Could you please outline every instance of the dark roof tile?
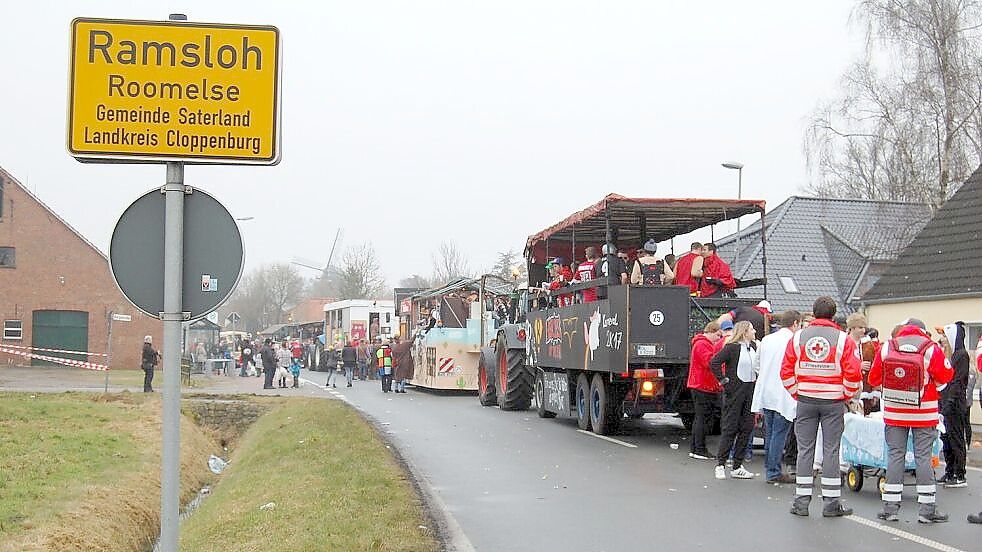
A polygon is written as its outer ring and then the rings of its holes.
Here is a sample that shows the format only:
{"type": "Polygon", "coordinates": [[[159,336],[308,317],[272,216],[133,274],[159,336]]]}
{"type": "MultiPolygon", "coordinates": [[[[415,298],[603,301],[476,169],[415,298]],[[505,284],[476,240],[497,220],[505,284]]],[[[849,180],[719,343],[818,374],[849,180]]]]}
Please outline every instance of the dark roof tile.
{"type": "Polygon", "coordinates": [[[977,294],[982,294],[982,252],[978,251],[982,235],[982,167],[980,167],[950,199],[938,210],[934,218],[928,223],[864,297],[864,301],[877,302],[894,302],[914,298],[977,294]]]}
{"type": "MultiPolygon", "coordinates": [[[[844,308],[866,262],[887,262],[895,258],[930,218],[930,209],[928,205],[863,200],[826,199],[793,196],[765,215],[768,288],[768,297],[775,309],[811,310],[814,299],[822,294],[837,297],[844,308]],[[801,293],[785,293],[780,281],[781,276],[791,277],[801,293]]],[[[740,263],[732,268],[735,276],[742,279],[756,278],[763,276],[759,222],[755,222],[740,232],[740,263]]],[[[721,256],[730,261],[735,258],[736,235],[730,235],[717,241],[721,256]]]]}

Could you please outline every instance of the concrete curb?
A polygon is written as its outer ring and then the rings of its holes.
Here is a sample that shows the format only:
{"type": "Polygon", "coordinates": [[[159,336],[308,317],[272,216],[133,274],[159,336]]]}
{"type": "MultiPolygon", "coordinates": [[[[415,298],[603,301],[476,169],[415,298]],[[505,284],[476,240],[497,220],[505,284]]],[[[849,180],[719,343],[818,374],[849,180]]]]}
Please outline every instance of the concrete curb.
{"type": "MultiPolygon", "coordinates": [[[[432,527],[443,552],[475,552],[476,550],[442,499],[419,469],[397,445],[377,418],[346,399],[328,397],[344,402],[358,413],[375,431],[392,453],[394,458],[407,474],[411,483],[421,499],[425,515],[432,527]]],[[[308,384],[317,386],[316,382],[306,380],[308,384]]]]}

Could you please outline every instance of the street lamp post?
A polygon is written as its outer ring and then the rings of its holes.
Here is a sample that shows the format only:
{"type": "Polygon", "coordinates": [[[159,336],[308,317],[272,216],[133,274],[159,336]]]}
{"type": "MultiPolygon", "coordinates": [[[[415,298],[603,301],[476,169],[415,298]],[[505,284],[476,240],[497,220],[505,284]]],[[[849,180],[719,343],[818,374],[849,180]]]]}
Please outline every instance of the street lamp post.
{"type": "MultiPolygon", "coordinates": [[[[742,170],[744,166],[741,162],[726,162],[721,165],[728,169],[734,169],[738,171],[738,193],[737,200],[742,199],[742,170]]],[[[740,243],[740,219],[738,216],[737,221],[737,227],[736,231],[737,233],[735,246],[736,250],[734,261],[734,265],[738,271],[739,269],[740,243]]]]}

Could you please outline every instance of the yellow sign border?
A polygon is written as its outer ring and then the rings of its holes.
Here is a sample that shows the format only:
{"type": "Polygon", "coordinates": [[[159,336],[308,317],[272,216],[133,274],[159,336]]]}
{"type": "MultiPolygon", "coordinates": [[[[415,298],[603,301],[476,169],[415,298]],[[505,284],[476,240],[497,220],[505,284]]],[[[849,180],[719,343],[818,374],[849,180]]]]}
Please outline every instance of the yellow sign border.
{"type": "Polygon", "coordinates": [[[281,102],[282,50],[279,30],[276,26],[195,22],[166,20],[132,20],[101,18],[77,17],[71,23],[70,67],[68,89],[66,146],[67,152],[81,162],[108,163],[124,163],[128,162],[149,163],[182,162],[186,164],[266,165],[277,165],[281,159],[281,102]],[[275,60],[274,102],[273,115],[274,119],[273,152],[272,157],[263,158],[249,157],[225,157],[173,154],[143,154],[95,152],[73,149],[72,144],[73,124],[73,107],[76,84],[75,77],[76,69],[75,64],[77,40],[77,28],[79,23],[106,23],[126,25],[170,26],[168,25],[215,29],[260,30],[273,32],[275,36],[276,51],[275,60]]]}

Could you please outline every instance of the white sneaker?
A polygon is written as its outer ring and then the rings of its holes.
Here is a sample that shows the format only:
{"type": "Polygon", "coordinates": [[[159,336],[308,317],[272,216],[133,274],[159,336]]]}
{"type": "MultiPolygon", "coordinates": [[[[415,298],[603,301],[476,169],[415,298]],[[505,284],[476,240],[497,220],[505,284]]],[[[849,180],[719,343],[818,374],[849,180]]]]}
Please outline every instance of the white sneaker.
{"type": "Polygon", "coordinates": [[[715,478],[721,480],[726,479],[726,475],[725,466],[721,466],[717,465],[715,468],[715,478]]]}
{"type": "Polygon", "coordinates": [[[731,471],[731,475],[733,478],[742,479],[751,479],[755,477],[755,474],[747,470],[742,466],[737,469],[731,471]]]}

